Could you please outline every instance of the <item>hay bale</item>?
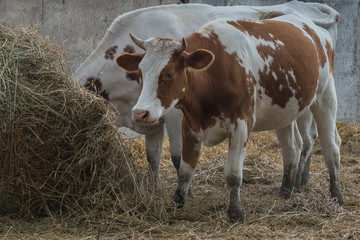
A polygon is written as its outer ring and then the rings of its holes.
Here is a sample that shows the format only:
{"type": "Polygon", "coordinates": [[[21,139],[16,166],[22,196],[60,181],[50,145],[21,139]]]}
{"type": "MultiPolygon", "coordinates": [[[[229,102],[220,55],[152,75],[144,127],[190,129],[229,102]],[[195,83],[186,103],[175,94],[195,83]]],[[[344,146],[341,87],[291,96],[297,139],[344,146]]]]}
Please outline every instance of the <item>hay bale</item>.
{"type": "MultiPolygon", "coordinates": [[[[63,60],[61,51],[49,44],[49,40],[39,35],[33,28],[24,26],[15,27],[0,22],[0,186],[0,214],[16,214],[20,216],[33,216],[50,215],[54,213],[69,213],[73,215],[83,215],[97,208],[103,209],[110,205],[109,210],[113,207],[116,196],[123,194],[136,194],[133,178],[126,162],[126,157],[121,148],[121,141],[116,127],[112,124],[115,119],[103,100],[81,89],[70,81],[68,76],[62,70],[63,60]]],[[[118,212],[126,211],[127,201],[118,204],[118,212]]]]}

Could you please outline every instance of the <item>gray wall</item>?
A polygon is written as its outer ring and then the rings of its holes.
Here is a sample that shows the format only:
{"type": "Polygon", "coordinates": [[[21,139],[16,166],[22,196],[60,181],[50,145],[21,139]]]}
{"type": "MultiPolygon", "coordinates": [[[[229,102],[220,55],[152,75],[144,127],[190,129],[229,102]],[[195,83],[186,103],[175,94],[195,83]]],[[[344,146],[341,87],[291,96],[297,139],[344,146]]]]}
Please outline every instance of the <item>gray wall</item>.
{"type": "MultiPolygon", "coordinates": [[[[114,18],[123,13],[134,9],[156,5],[178,3],[180,0],[102,0],[0,0],[0,21],[6,21],[12,24],[29,24],[40,27],[44,35],[49,36],[52,43],[65,49],[66,51],[66,58],[69,62],[70,66],[73,70],[87,57],[96,46],[103,36],[106,30],[110,25],[114,18]]],[[[359,61],[360,51],[360,21],[358,17],[360,12],[360,0],[313,0],[317,2],[326,3],[337,10],[341,15],[341,19],[338,25],[338,39],[335,60],[335,72],[337,93],[339,99],[338,120],[352,122],[360,122],[360,65],[359,61]]],[[[190,2],[205,3],[215,5],[268,5],[279,4],[285,2],[284,0],[190,0],[190,2]]]]}

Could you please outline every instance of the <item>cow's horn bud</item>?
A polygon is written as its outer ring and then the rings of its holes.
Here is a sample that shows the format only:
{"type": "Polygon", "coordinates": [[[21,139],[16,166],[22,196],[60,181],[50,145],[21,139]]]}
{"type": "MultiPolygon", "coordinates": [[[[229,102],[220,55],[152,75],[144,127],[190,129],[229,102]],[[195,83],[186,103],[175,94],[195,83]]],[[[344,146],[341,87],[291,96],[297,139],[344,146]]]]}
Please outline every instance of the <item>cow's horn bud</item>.
{"type": "Polygon", "coordinates": [[[145,50],[144,44],[144,40],[141,39],[136,37],[136,36],[131,33],[130,32],[130,36],[134,43],[139,47],[145,50]]]}
{"type": "Polygon", "coordinates": [[[187,43],[185,39],[183,37],[181,45],[175,50],[175,55],[179,55],[186,49],[187,45],[187,43]]]}

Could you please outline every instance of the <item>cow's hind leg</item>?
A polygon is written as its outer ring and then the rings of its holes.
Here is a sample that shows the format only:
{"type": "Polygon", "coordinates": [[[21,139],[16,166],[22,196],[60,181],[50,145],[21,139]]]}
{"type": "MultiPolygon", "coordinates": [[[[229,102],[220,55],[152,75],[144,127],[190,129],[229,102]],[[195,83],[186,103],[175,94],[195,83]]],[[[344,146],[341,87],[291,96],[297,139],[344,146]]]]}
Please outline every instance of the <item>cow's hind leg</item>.
{"type": "Polygon", "coordinates": [[[330,188],[331,196],[338,199],[338,203],[341,205],[343,202],[341,191],[340,182],[340,175],[339,171],[340,165],[340,150],[341,140],[338,134],[336,125],[336,121],[337,101],[334,83],[333,79],[331,79],[328,84],[322,95],[317,97],[316,101],[311,108],[312,111],[315,118],[318,130],[320,142],[325,161],[327,166],[330,177],[330,188]]]}
{"type": "Polygon", "coordinates": [[[242,177],[243,165],[245,157],[248,134],[246,123],[243,121],[238,121],[238,125],[232,133],[229,139],[229,146],[228,157],[227,161],[225,165],[224,171],[226,183],[230,191],[230,202],[228,210],[228,216],[231,221],[243,222],[244,219],[241,206],[240,199],[240,187],[242,184],[242,177]]]}
{"type": "Polygon", "coordinates": [[[296,122],[294,120],[291,124],[284,128],[276,130],[277,136],[282,149],[283,162],[284,168],[282,185],[280,191],[280,193],[283,197],[288,198],[291,196],[294,190],[298,164],[300,158],[300,154],[302,146],[302,139],[299,132],[296,122]]]}
{"type": "Polygon", "coordinates": [[[146,134],[145,137],[146,150],[147,160],[149,164],[151,170],[156,184],[158,184],[158,178],[160,162],[162,151],[163,140],[164,132],[164,126],[162,123],[156,130],[149,134],[146,134]]]}
{"type": "Polygon", "coordinates": [[[300,188],[300,185],[304,185],[308,182],[309,176],[309,171],[311,155],[314,142],[317,137],[317,130],[316,123],[310,110],[307,110],[302,116],[297,119],[297,123],[299,131],[303,141],[303,144],[300,157],[298,168],[296,176],[295,188],[298,189],[300,188]]]}

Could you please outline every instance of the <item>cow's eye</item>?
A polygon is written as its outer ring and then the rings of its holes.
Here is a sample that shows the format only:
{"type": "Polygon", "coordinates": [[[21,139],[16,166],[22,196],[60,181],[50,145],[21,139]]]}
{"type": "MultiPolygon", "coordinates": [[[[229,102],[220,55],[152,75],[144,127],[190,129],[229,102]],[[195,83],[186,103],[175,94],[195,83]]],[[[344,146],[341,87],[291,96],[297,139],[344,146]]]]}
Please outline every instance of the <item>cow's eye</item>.
{"type": "Polygon", "coordinates": [[[172,79],[174,75],[174,73],[172,72],[166,72],[165,74],[165,78],[168,79],[172,79]]]}

